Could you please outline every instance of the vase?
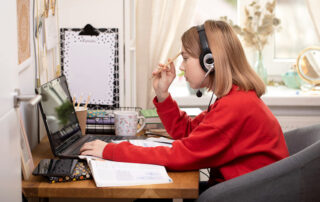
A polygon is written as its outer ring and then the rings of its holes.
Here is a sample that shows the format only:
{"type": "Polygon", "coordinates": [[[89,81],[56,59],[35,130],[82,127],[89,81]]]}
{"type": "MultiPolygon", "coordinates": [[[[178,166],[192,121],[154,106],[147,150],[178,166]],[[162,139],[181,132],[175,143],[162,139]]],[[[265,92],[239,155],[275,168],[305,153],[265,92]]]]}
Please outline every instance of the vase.
{"type": "Polygon", "coordinates": [[[261,51],[257,51],[256,63],[255,64],[254,68],[256,72],[263,81],[266,85],[267,83],[267,71],[265,67],[264,68],[263,59],[262,53],[261,51]]]}

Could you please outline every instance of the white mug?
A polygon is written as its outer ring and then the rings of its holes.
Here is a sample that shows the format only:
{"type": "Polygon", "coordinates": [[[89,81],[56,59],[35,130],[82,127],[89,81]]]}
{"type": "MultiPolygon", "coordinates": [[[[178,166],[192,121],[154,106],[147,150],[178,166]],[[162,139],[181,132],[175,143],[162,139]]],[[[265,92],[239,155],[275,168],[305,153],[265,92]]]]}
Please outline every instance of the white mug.
{"type": "Polygon", "coordinates": [[[114,112],[114,117],[115,131],[116,135],[121,136],[134,136],[142,130],[145,126],[145,117],[141,116],[138,116],[138,112],[134,111],[118,111],[114,112]],[[141,127],[137,130],[138,121],[142,120],[141,127]]]}

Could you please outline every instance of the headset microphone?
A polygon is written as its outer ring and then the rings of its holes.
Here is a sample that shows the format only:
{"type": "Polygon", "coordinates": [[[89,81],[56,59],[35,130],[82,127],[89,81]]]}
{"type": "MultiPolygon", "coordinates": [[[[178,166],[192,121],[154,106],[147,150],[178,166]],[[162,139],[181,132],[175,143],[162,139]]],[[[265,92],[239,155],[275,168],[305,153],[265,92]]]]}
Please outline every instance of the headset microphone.
{"type": "Polygon", "coordinates": [[[196,93],[197,98],[198,97],[202,97],[202,93],[199,88],[197,92],[196,93]]]}
{"type": "Polygon", "coordinates": [[[202,97],[202,93],[200,89],[205,79],[209,74],[213,69],[214,71],[214,66],[213,64],[205,75],[202,81],[199,86],[199,88],[196,93],[197,98],[198,97],[202,97]]]}

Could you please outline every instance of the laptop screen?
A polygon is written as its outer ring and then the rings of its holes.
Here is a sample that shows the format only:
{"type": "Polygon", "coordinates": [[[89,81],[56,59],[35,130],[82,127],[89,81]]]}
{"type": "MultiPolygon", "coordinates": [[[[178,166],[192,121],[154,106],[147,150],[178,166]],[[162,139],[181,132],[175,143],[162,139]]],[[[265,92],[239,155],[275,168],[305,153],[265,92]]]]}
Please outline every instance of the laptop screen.
{"type": "Polygon", "coordinates": [[[40,105],[42,114],[49,138],[55,149],[62,145],[66,140],[76,138],[76,136],[81,137],[81,132],[76,115],[74,109],[65,76],[62,76],[43,85],[37,89],[42,98],[40,105]]]}

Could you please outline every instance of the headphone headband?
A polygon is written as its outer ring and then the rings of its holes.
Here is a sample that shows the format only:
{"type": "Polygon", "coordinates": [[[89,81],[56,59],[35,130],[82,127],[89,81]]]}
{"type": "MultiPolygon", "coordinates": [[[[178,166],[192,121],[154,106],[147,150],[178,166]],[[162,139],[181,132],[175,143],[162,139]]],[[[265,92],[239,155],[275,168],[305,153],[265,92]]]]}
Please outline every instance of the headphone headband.
{"type": "Polygon", "coordinates": [[[207,39],[204,27],[204,25],[201,25],[197,26],[198,33],[199,35],[200,43],[202,50],[202,51],[207,50],[209,50],[211,52],[207,42],[207,39]]]}

